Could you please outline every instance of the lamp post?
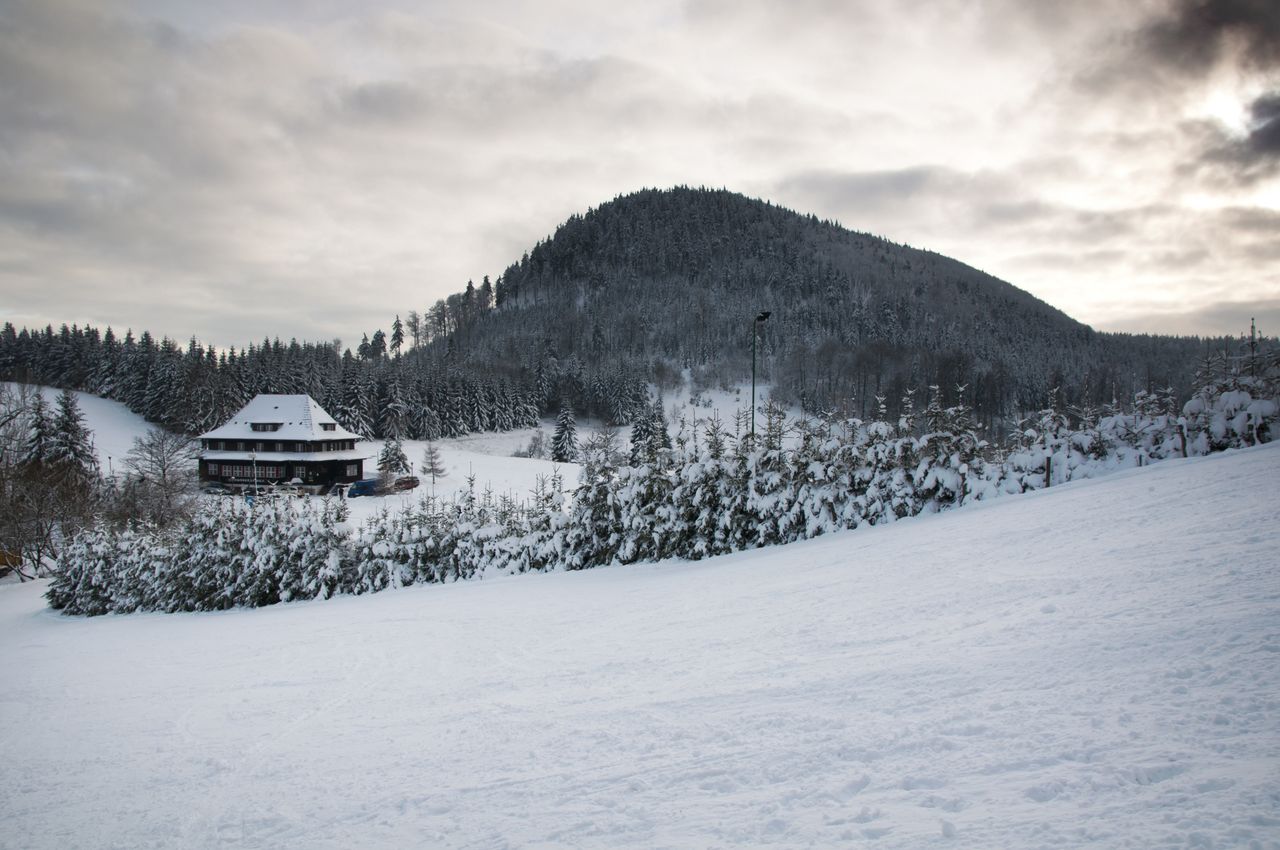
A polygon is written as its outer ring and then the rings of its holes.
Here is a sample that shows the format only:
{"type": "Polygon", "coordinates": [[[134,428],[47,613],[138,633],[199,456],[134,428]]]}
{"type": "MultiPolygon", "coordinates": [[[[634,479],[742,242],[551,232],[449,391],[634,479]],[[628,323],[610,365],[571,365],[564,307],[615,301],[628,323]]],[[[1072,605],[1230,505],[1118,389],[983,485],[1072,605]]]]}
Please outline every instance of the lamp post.
{"type": "Polygon", "coordinates": [[[770,317],[772,311],[762,311],[754,318],[752,332],[752,385],[751,408],[751,431],[752,443],[754,447],[756,412],[756,385],[757,367],[756,363],[757,353],[757,339],[760,326],[770,317]]]}

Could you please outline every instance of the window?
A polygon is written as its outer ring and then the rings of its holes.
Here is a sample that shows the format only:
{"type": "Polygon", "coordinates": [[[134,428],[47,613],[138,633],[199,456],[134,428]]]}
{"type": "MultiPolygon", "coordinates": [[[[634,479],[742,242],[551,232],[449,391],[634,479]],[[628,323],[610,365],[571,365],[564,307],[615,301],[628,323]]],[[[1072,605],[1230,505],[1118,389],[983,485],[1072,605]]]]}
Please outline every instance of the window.
{"type": "Polygon", "coordinates": [[[245,443],[242,441],[238,441],[236,445],[236,450],[241,451],[245,451],[245,443]]]}
{"type": "Polygon", "coordinates": [[[336,430],[336,423],[321,423],[322,430],[327,431],[332,431],[336,430]]]}
{"type": "Polygon", "coordinates": [[[251,423],[251,430],[259,432],[271,432],[279,430],[282,423],[251,423]]]}
{"type": "Polygon", "coordinates": [[[219,475],[219,465],[216,463],[209,463],[207,466],[207,474],[210,476],[215,476],[219,475]]]}
{"type": "Polygon", "coordinates": [[[283,443],[279,442],[275,444],[275,451],[280,452],[284,452],[283,443]]]}
{"type": "Polygon", "coordinates": [[[348,464],[346,467],[346,477],[354,478],[358,476],[359,473],[357,464],[348,464]]]}
{"type": "Polygon", "coordinates": [[[296,443],[296,451],[301,452],[305,452],[307,451],[305,443],[296,443]]]}

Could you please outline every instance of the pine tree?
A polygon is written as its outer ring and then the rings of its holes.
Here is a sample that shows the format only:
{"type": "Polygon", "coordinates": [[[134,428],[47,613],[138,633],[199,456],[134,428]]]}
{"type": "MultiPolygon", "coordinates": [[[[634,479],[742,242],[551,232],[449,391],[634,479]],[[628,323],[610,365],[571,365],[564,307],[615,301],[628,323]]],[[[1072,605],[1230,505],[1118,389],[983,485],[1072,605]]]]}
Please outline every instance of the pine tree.
{"type": "Polygon", "coordinates": [[[645,413],[634,420],[632,427],[629,448],[629,465],[638,466],[646,461],[652,445],[653,429],[653,423],[647,407],[645,413]]]}
{"type": "Polygon", "coordinates": [[[442,461],[439,450],[434,443],[429,441],[425,447],[420,470],[424,475],[429,475],[434,489],[437,477],[445,477],[446,469],[442,461]]]}
{"type": "Polygon", "coordinates": [[[385,441],[377,462],[377,468],[385,475],[395,475],[409,472],[410,466],[400,440],[395,438],[390,438],[385,441]]]}
{"type": "Polygon", "coordinates": [[[393,322],[390,340],[390,348],[393,356],[398,358],[404,342],[404,327],[398,314],[397,314],[393,322]]]}
{"type": "Polygon", "coordinates": [[[576,458],[578,453],[574,417],[571,409],[567,406],[562,406],[552,441],[551,459],[558,463],[571,462],[576,458]]]}
{"type": "Polygon", "coordinates": [[[29,423],[27,436],[23,447],[22,460],[24,465],[36,467],[45,464],[49,459],[54,437],[54,425],[47,405],[42,394],[38,390],[33,396],[28,417],[29,423]]]}
{"type": "Polygon", "coordinates": [[[90,433],[84,424],[84,419],[74,393],[70,390],[65,390],[59,395],[57,412],[53,424],[53,437],[49,446],[47,458],[48,462],[58,468],[60,473],[72,479],[87,480],[97,472],[97,462],[90,440],[90,433]]]}

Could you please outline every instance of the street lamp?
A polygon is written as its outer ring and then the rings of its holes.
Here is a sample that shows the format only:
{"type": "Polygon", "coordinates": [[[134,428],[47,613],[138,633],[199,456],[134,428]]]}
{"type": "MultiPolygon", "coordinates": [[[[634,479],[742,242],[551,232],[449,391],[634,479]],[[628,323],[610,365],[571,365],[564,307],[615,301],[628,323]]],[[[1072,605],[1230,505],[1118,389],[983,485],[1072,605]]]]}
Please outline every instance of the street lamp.
{"type": "Polygon", "coordinates": [[[757,350],[757,339],[760,326],[771,316],[771,311],[762,311],[754,318],[752,333],[752,385],[751,408],[751,431],[752,443],[754,447],[756,411],[756,382],[757,368],[756,364],[757,350]]]}

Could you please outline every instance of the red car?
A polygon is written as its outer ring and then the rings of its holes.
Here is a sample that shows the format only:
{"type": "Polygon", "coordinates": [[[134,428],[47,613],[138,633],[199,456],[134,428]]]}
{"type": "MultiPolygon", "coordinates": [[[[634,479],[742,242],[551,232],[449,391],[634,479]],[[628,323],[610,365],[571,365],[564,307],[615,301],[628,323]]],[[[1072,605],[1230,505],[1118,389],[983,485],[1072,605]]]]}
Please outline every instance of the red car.
{"type": "Polygon", "coordinates": [[[408,491],[417,488],[420,484],[420,480],[415,476],[400,476],[394,482],[391,488],[395,491],[408,491]]]}

